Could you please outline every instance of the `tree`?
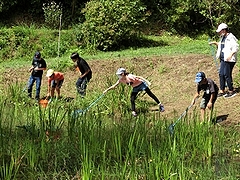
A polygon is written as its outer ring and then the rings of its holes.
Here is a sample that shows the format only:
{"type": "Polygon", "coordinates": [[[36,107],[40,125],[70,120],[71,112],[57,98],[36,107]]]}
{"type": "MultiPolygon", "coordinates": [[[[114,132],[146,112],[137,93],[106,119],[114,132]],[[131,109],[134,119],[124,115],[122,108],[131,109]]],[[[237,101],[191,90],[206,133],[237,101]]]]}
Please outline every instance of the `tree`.
{"type": "Polygon", "coordinates": [[[146,9],[140,1],[140,0],[92,0],[87,3],[85,8],[81,11],[84,13],[85,19],[84,23],[80,26],[82,37],[82,39],[86,45],[90,48],[104,50],[108,50],[112,48],[124,39],[128,39],[134,34],[139,33],[139,29],[140,25],[144,22],[145,18],[145,11],[146,9]]]}

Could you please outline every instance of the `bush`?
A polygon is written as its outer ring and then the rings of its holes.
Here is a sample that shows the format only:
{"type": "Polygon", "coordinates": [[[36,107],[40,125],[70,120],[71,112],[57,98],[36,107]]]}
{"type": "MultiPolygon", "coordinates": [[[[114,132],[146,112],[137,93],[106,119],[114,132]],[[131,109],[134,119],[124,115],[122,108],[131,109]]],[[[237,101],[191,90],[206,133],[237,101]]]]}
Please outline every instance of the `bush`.
{"type": "Polygon", "coordinates": [[[78,40],[83,42],[83,44],[87,46],[88,50],[89,49],[110,50],[117,45],[119,41],[123,41],[125,39],[130,39],[134,35],[138,34],[140,31],[140,25],[144,22],[146,15],[145,11],[146,9],[140,1],[141,0],[114,0],[116,1],[108,0],[92,0],[86,4],[86,7],[81,11],[85,14],[85,19],[84,23],[80,25],[79,29],[80,29],[78,40]]]}
{"type": "Polygon", "coordinates": [[[77,43],[75,39],[76,36],[72,30],[62,30],[61,32],[60,45],[59,42],[59,31],[55,30],[51,30],[43,28],[39,29],[33,26],[32,27],[22,26],[15,26],[11,28],[1,28],[0,33],[0,59],[4,61],[5,60],[17,59],[18,58],[32,59],[33,53],[36,51],[40,51],[44,54],[44,58],[57,57],[59,52],[60,56],[66,53],[71,47],[75,47],[77,43]]]}

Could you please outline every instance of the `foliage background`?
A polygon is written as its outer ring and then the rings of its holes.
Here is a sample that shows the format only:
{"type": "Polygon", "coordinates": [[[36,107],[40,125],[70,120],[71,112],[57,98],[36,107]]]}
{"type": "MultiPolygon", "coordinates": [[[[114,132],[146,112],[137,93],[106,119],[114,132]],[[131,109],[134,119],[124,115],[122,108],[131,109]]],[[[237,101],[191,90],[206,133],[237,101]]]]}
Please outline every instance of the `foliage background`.
{"type": "Polygon", "coordinates": [[[218,36],[215,31],[218,25],[223,22],[228,24],[232,33],[238,38],[240,35],[239,24],[240,10],[240,3],[236,0],[221,1],[211,0],[196,1],[192,0],[185,1],[181,0],[135,0],[131,1],[127,0],[97,0],[83,1],[69,0],[65,1],[59,0],[52,1],[38,0],[23,1],[5,0],[0,0],[0,55],[1,61],[17,58],[27,57],[28,58],[32,56],[32,52],[37,50],[43,52],[46,58],[57,57],[69,54],[69,51],[84,51],[93,54],[97,51],[112,51],[133,48],[159,46],[158,42],[147,40],[144,35],[152,35],[161,36],[166,32],[173,35],[188,36],[192,38],[197,38],[202,35],[207,35],[214,40],[218,40],[218,36]]]}
{"type": "MultiPolygon", "coordinates": [[[[240,3],[236,0],[219,1],[217,0],[186,0],[140,0],[139,2],[145,6],[148,13],[150,15],[147,21],[150,24],[146,27],[158,26],[158,31],[163,29],[179,33],[188,34],[204,32],[208,32],[212,29],[216,28],[217,24],[224,22],[228,23],[230,27],[233,27],[234,33],[240,34],[236,27],[239,27],[240,3]]],[[[83,23],[85,20],[84,14],[80,13],[85,7],[86,3],[101,3],[106,1],[85,0],[81,1],[73,0],[57,0],[53,1],[39,0],[23,0],[19,1],[11,0],[0,0],[0,21],[2,25],[13,25],[25,23],[28,24],[36,24],[41,27],[44,23],[44,13],[43,6],[44,4],[53,2],[62,6],[63,26],[66,30],[74,25],[83,23]]],[[[116,0],[111,3],[105,4],[110,9],[120,11],[122,7],[116,7],[112,5],[120,1],[116,0]]],[[[99,14],[101,14],[101,10],[99,7],[99,14]]]]}

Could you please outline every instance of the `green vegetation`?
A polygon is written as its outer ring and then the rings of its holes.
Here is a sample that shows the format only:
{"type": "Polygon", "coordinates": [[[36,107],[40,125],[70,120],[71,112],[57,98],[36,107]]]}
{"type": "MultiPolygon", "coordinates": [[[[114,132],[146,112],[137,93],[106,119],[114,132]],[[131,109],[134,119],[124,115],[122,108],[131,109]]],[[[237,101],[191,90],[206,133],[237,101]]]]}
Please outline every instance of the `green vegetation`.
{"type": "Polygon", "coordinates": [[[84,13],[85,17],[84,23],[80,24],[79,30],[81,31],[83,42],[89,49],[99,49],[104,51],[115,48],[115,49],[119,49],[119,45],[121,46],[132,39],[132,36],[138,36],[140,29],[140,25],[146,20],[145,13],[146,7],[143,6],[140,0],[116,0],[114,1],[110,0],[98,1],[93,0],[88,2],[82,12],[84,13]]]}
{"type": "MultiPolygon", "coordinates": [[[[114,25],[122,24],[121,18],[126,16],[130,17],[140,11],[139,16],[132,16],[136,18],[125,19],[129,22],[132,22],[132,25],[139,21],[142,17],[142,15],[147,15],[146,23],[142,29],[148,30],[150,34],[154,33],[152,30],[160,31],[165,30],[180,34],[195,35],[204,32],[213,33],[216,26],[222,22],[226,22],[235,32],[235,34],[239,34],[239,13],[240,5],[238,0],[218,1],[220,0],[204,0],[200,1],[190,0],[186,1],[182,0],[135,0],[131,1],[125,0],[123,5],[121,0],[110,1],[98,0],[84,0],[80,1],[72,0],[59,0],[55,1],[33,0],[26,1],[2,0],[0,4],[0,26],[10,26],[18,24],[35,24],[39,27],[47,26],[58,30],[59,19],[62,19],[62,24],[64,29],[68,29],[75,25],[83,24],[90,16],[93,21],[92,25],[95,26],[97,23],[96,19],[101,21],[102,15],[107,15],[106,21],[105,25],[101,23],[95,28],[98,32],[100,27],[108,29],[107,26],[112,25],[111,21],[116,20],[114,25]],[[92,15],[88,14],[87,16],[81,12],[85,9],[92,12],[92,15]],[[110,19],[108,18],[107,11],[112,13],[114,17],[110,19]],[[91,4],[92,8],[86,7],[91,4]],[[99,16],[94,13],[93,8],[99,16]],[[98,6],[97,4],[101,4],[103,6],[98,6]],[[135,8],[131,8],[134,4],[135,8]]],[[[122,27],[117,26],[122,31],[122,27]]],[[[88,22],[90,26],[92,22],[88,22]]],[[[121,31],[116,32],[121,34],[121,31]]],[[[109,39],[102,39],[107,41],[109,39]]],[[[111,33],[109,30],[107,33],[111,33]]]]}
{"type": "MultiPolygon", "coordinates": [[[[59,45],[58,44],[59,32],[55,30],[51,30],[44,28],[39,29],[34,26],[29,27],[25,26],[15,26],[11,28],[1,28],[0,35],[1,38],[0,43],[1,52],[0,50],[0,57],[1,61],[9,61],[15,59],[27,60],[32,59],[33,53],[36,51],[41,51],[45,57],[58,57],[58,49],[59,45]]],[[[66,31],[61,31],[61,43],[60,45],[59,54],[67,53],[65,52],[71,47],[75,47],[76,43],[75,39],[74,32],[70,30],[66,31]]]]}
{"type": "Polygon", "coordinates": [[[200,124],[197,112],[176,124],[173,136],[168,130],[170,121],[162,118],[159,112],[151,113],[147,111],[148,103],[143,101],[139,102],[142,113],[136,118],[131,116],[128,109],[128,99],[124,94],[130,90],[122,86],[115,91],[111,91],[108,95],[114,99],[114,105],[111,99],[105,98],[85,114],[79,114],[75,117],[73,112],[80,107],[85,108],[89,105],[91,101],[99,96],[100,92],[90,95],[83,100],[76,100],[68,102],[64,98],[53,102],[45,109],[27,98],[18,85],[11,85],[6,90],[4,96],[0,97],[1,106],[0,113],[0,135],[1,149],[0,156],[1,160],[0,175],[1,179],[124,179],[235,179],[239,178],[239,164],[235,162],[239,157],[239,135],[234,127],[226,130],[222,127],[210,123],[200,124]]]}
{"type": "MultiPolygon", "coordinates": [[[[132,117],[129,108],[128,99],[129,89],[122,86],[106,95],[111,98],[104,98],[87,112],[83,114],[74,115],[75,110],[84,109],[102,93],[98,90],[94,93],[88,95],[84,100],[80,99],[69,100],[65,98],[53,102],[45,109],[33,100],[27,98],[20,84],[10,84],[2,93],[0,97],[0,138],[1,148],[0,157],[1,161],[0,174],[0,179],[105,179],[214,179],[239,179],[239,143],[240,136],[236,127],[225,128],[211,123],[200,124],[198,113],[194,111],[191,116],[187,116],[176,125],[173,136],[168,130],[170,123],[177,119],[165,119],[157,112],[148,112],[149,102],[138,100],[138,107],[141,112],[138,117],[132,117]]],[[[152,36],[145,38],[157,42],[161,42],[162,46],[145,48],[135,48],[112,52],[98,52],[94,55],[84,54],[88,60],[100,59],[113,59],[143,57],[160,55],[199,54],[210,54],[209,48],[207,44],[207,36],[202,36],[197,39],[168,35],[167,34],[160,37],[152,36]]],[[[15,68],[28,65],[30,60],[24,57],[14,61],[10,60],[1,63],[2,68],[7,67],[15,68]]],[[[61,67],[65,70],[70,67],[69,50],[60,58],[49,58],[48,62],[57,67],[59,61],[66,62],[66,67],[61,67]]],[[[107,87],[116,80],[109,78],[107,82],[103,82],[107,87]]],[[[169,70],[162,66],[158,72],[162,73],[169,70]]]]}
{"type": "Polygon", "coordinates": [[[21,61],[29,61],[32,57],[33,53],[38,50],[42,53],[44,58],[48,59],[53,58],[63,59],[69,56],[72,52],[76,51],[85,56],[90,57],[93,59],[100,59],[124,57],[134,57],[154,55],[175,54],[194,53],[199,54],[197,53],[209,54],[209,49],[206,45],[208,42],[208,38],[205,34],[196,38],[184,37],[179,36],[167,33],[164,33],[160,36],[143,36],[130,46],[128,48],[126,47],[118,51],[110,51],[106,52],[100,51],[92,51],[86,48],[86,46],[79,44],[76,38],[78,31],[76,30],[61,31],[60,41],[58,41],[59,36],[59,32],[55,30],[50,30],[45,28],[39,29],[33,26],[29,27],[23,26],[16,26],[9,29],[7,28],[2,28],[0,32],[0,48],[1,46],[0,56],[1,62],[6,61],[11,61],[15,59],[19,59],[21,61]]]}
{"type": "MultiPolygon", "coordinates": [[[[45,108],[33,100],[27,98],[21,83],[12,83],[11,74],[7,73],[10,81],[1,83],[0,110],[0,179],[8,180],[17,179],[121,179],[222,179],[239,179],[239,165],[240,138],[238,126],[228,127],[219,126],[213,123],[206,123],[200,124],[198,113],[194,111],[191,115],[183,118],[175,127],[174,134],[170,134],[169,129],[170,123],[177,119],[166,119],[158,112],[152,112],[148,110],[149,102],[138,100],[139,117],[133,118],[129,112],[129,98],[124,95],[130,93],[129,89],[121,85],[116,91],[112,91],[107,94],[110,98],[104,98],[87,112],[76,116],[75,111],[87,108],[91,102],[101,94],[101,89],[96,89],[84,99],[68,99],[64,97],[58,101],[54,101],[45,108]]],[[[49,66],[59,71],[67,71],[72,65],[68,56],[76,50],[86,59],[92,61],[105,59],[109,60],[129,59],[158,56],[174,56],[190,54],[210,54],[208,43],[209,35],[217,39],[215,31],[218,24],[226,21],[235,35],[239,34],[239,4],[237,0],[223,2],[215,0],[190,1],[176,0],[165,1],[159,0],[134,0],[130,1],[116,0],[95,0],[85,1],[68,0],[55,2],[50,0],[46,5],[43,0],[18,1],[8,0],[0,3],[0,64],[1,80],[9,69],[18,71],[22,67],[29,66],[34,52],[41,51],[43,58],[47,60],[49,66]]],[[[160,74],[166,74],[169,70],[164,64],[156,71],[160,74]]],[[[107,82],[101,82],[109,87],[115,80],[107,76],[107,82]]],[[[149,61],[149,67],[155,66],[149,61]]]]}

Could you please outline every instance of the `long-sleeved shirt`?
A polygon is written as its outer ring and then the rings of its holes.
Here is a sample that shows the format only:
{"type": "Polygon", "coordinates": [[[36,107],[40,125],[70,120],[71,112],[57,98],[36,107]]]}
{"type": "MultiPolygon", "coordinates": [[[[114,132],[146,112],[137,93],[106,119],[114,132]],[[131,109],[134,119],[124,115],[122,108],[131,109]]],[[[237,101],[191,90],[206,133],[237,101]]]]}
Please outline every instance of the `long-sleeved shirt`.
{"type": "Polygon", "coordinates": [[[238,39],[231,33],[230,33],[226,36],[224,47],[221,51],[221,47],[222,37],[221,39],[219,43],[218,42],[218,47],[217,51],[216,58],[219,58],[222,52],[224,55],[224,61],[227,61],[227,58],[231,55],[229,54],[235,53],[232,57],[230,61],[227,62],[236,62],[237,60],[237,52],[239,48],[238,39]]]}

